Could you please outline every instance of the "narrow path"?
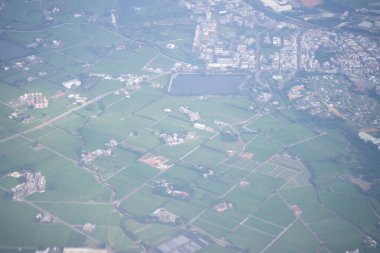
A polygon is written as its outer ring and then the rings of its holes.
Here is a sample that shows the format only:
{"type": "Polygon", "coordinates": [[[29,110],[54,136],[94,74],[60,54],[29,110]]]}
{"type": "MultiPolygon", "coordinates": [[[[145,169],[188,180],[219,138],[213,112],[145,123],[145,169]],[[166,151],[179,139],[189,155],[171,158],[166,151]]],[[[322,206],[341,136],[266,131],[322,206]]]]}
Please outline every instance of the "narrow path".
{"type": "Polygon", "coordinates": [[[369,199],[368,202],[367,201],[369,207],[370,207],[371,210],[378,219],[380,219],[380,216],[376,211],[372,204],[371,203],[369,199]]]}
{"type": "MultiPolygon", "coordinates": [[[[62,224],[74,231],[85,236],[85,237],[89,239],[97,244],[101,242],[100,241],[90,235],[87,234],[73,225],[63,220],[46,210],[40,207],[31,201],[25,199],[21,199],[19,202],[27,204],[33,207],[39,211],[49,215],[50,216],[54,219],[54,222],[57,222],[62,224]]],[[[9,190],[4,187],[0,186],[0,189],[5,190],[3,191],[9,192],[9,190]]]]}
{"type": "Polygon", "coordinates": [[[262,221],[262,222],[267,223],[279,228],[283,229],[286,228],[275,223],[271,222],[267,220],[265,220],[253,215],[251,215],[252,218],[262,221]]]}
{"type": "Polygon", "coordinates": [[[67,204],[84,205],[111,205],[111,204],[107,202],[85,201],[87,202],[77,201],[50,201],[36,200],[32,200],[34,201],[30,201],[30,202],[38,204],[39,203],[56,204],[67,204]]]}
{"type": "Polygon", "coordinates": [[[308,224],[302,219],[300,219],[301,222],[308,231],[319,243],[324,249],[326,252],[331,253],[333,253],[330,250],[320,238],[310,227],[309,224],[308,224]]]}
{"type": "Polygon", "coordinates": [[[295,143],[289,145],[285,145],[286,148],[292,147],[297,145],[300,144],[310,141],[325,135],[328,133],[326,132],[324,132],[320,134],[312,137],[301,140],[295,143]]]}
{"type": "Polygon", "coordinates": [[[178,162],[183,160],[184,159],[192,153],[194,152],[202,146],[199,145],[197,146],[191,150],[175,161],[175,163],[179,163],[178,162]]]}
{"type": "Polygon", "coordinates": [[[294,220],[286,227],[265,247],[260,251],[260,253],[264,253],[265,252],[270,248],[285,234],[299,219],[300,218],[297,218],[294,220]]]}
{"type": "Polygon", "coordinates": [[[131,197],[136,194],[140,191],[146,186],[149,186],[148,182],[153,180],[160,176],[161,176],[161,172],[158,173],[152,177],[148,179],[143,183],[139,186],[135,188],[132,192],[130,192],[118,200],[120,203],[124,201],[129,199],[131,197]]]}
{"type": "Polygon", "coordinates": [[[52,124],[52,123],[61,119],[71,114],[72,113],[81,109],[104,98],[104,97],[108,96],[118,90],[119,89],[117,89],[105,93],[96,97],[93,99],[84,103],[81,105],[67,111],[55,117],[48,120],[37,126],[28,129],[13,135],[7,137],[0,140],[0,144],[1,143],[11,140],[20,136],[23,135],[36,131],[43,128],[48,125],[52,124]]]}

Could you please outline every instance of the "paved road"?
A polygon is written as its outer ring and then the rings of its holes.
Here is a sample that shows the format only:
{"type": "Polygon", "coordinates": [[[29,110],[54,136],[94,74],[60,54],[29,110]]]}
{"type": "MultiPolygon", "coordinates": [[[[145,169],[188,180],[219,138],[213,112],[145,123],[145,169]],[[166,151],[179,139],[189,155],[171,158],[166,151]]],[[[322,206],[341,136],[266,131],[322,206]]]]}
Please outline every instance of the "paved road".
{"type": "Polygon", "coordinates": [[[300,219],[298,218],[297,218],[294,220],[278,234],[267,246],[260,251],[260,253],[264,253],[265,252],[281,238],[283,234],[284,234],[300,219]]]}
{"type": "MultiPolygon", "coordinates": [[[[101,243],[98,240],[90,235],[87,234],[73,225],[63,220],[44,209],[38,206],[31,201],[25,199],[21,199],[20,202],[25,203],[44,213],[49,215],[50,216],[54,219],[54,222],[57,222],[62,224],[73,230],[78,233],[83,235],[93,242],[97,243],[95,244],[101,243]]],[[[0,189],[5,190],[3,191],[9,192],[9,190],[1,186],[0,185],[0,189]]]]}
{"type": "Polygon", "coordinates": [[[54,220],[55,221],[60,223],[81,234],[85,236],[93,242],[94,242],[99,245],[100,241],[90,235],[87,234],[73,225],[63,220],[42,208],[38,206],[32,202],[28,200],[23,199],[22,202],[27,204],[42,212],[47,214],[53,218],[54,220]]]}
{"type": "Polygon", "coordinates": [[[326,132],[324,132],[320,134],[309,138],[304,139],[292,144],[284,146],[288,148],[290,147],[294,147],[293,146],[307,142],[315,139],[325,135],[328,133],[326,132]]]}
{"type": "Polygon", "coordinates": [[[23,135],[36,131],[45,127],[46,126],[51,124],[58,120],[59,120],[71,114],[72,113],[85,107],[100,100],[109,95],[114,93],[117,90],[113,90],[96,97],[93,99],[86,102],[81,105],[67,111],[57,116],[46,121],[39,125],[18,133],[7,137],[0,140],[0,144],[1,143],[11,140],[20,136],[23,135]]]}

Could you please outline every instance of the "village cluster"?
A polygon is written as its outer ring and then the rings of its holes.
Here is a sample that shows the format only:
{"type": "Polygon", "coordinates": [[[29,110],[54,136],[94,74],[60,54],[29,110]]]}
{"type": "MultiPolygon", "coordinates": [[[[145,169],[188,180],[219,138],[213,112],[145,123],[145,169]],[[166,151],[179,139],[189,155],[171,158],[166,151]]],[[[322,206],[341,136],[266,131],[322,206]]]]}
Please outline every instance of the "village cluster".
{"type": "Polygon", "coordinates": [[[20,200],[33,193],[38,192],[42,193],[45,192],[46,184],[46,179],[44,175],[43,176],[41,172],[35,172],[35,173],[27,171],[25,171],[21,173],[17,172],[10,173],[9,176],[19,179],[23,178],[26,181],[12,188],[11,191],[13,194],[12,198],[14,199],[12,200],[20,200]]]}

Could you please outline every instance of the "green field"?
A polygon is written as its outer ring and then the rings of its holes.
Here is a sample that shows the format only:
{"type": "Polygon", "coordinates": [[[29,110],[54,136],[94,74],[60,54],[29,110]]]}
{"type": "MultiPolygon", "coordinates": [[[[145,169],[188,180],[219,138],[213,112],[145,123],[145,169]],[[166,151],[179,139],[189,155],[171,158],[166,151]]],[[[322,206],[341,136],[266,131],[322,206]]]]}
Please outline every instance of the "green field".
{"type": "Polygon", "coordinates": [[[3,199],[4,191],[0,190],[2,197],[0,200],[0,212],[2,219],[2,225],[0,229],[0,241],[1,245],[5,245],[13,247],[27,247],[48,246],[52,244],[59,246],[71,245],[72,246],[80,246],[85,241],[83,236],[60,224],[39,224],[35,223],[35,216],[38,210],[24,203],[14,202],[3,199]],[[44,238],[43,242],[40,238],[44,238]]]}
{"type": "Polygon", "coordinates": [[[149,67],[155,69],[160,69],[163,71],[169,71],[173,66],[175,62],[175,61],[171,59],[160,54],[161,55],[157,55],[153,60],[147,67],[149,67]]]}
{"type": "Polygon", "coordinates": [[[122,208],[132,215],[136,216],[141,218],[149,215],[161,206],[168,201],[168,199],[164,197],[162,197],[152,193],[150,188],[145,188],[143,190],[127,199],[121,204],[122,208]]]}
{"type": "Polygon", "coordinates": [[[245,226],[241,226],[234,233],[228,236],[228,239],[233,243],[239,245],[241,245],[246,248],[252,250],[259,251],[263,249],[273,238],[271,236],[245,226]]]}
{"type": "MultiPolygon", "coordinates": [[[[279,253],[310,252],[339,253],[358,248],[362,252],[372,253],[379,249],[367,249],[362,242],[368,236],[380,242],[380,202],[373,196],[379,181],[374,178],[371,190],[361,189],[350,181],[354,169],[358,178],[366,179],[364,166],[355,139],[328,122],[307,117],[286,103],[281,96],[280,84],[271,79],[278,71],[268,72],[264,65],[243,71],[249,79],[237,96],[170,96],[166,87],[174,73],[205,71],[212,76],[213,70],[208,69],[203,59],[205,52],[198,52],[193,46],[196,26],[203,22],[210,24],[200,29],[199,37],[211,37],[203,46],[215,55],[206,62],[217,62],[220,56],[211,47],[215,36],[221,49],[232,52],[223,55],[241,63],[247,60],[232,53],[235,47],[253,50],[260,64],[269,63],[274,59],[271,55],[281,49],[260,43],[267,35],[270,42],[276,32],[260,25],[267,19],[258,12],[251,17],[251,9],[242,2],[216,1],[115,1],[86,0],[80,1],[36,1],[10,0],[0,3],[0,54],[0,252],[30,252],[47,247],[75,247],[108,248],[115,252],[157,252],[157,246],[179,235],[184,235],[205,245],[198,253],[248,252],[279,253]],[[18,103],[20,96],[41,91],[49,102],[48,108],[38,109],[18,103]],[[14,178],[10,172],[42,172],[46,180],[45,191],[35,191],[39,183],[24,177],[14,178]],[[176,224],[166,224],[164,219],[153,219],[150,215],[160,207],[177,216],[176,224]],[[30,122],[19,122],[9,117],[14,111],[22,111],[32,116],[30,122]],[[109,156],[101,154],[86,163],[81,157],[97,150],[112,150],[109,156]],[[37,223],[36,213],[52,215],[53,223],[37,223]],[[31,192],[17,200],[12,199],[17,185],[31,192]],[[79,94],[87,99],[85,105],[76,105],[68,94],[79,94]],[[67,89],[61,83],[79,78],[81,86],[67,89]],[[255,95],[271,91],[274,99],[264,103],[255,95]],[[181,106],[199,114],[200,119],[192,121],[181,106]],[[142,161],[149,155],[156,156],[157,162],[148,165],[142,161]],[[82,232],[86,222],[96,226],[93,232],[82,232]],[[171,167],[166,171],[158,159],[163,157],[171,167]],[[175,191],[186,191],[189,197],[175,197],[175,191]],[[194,138],[188,138],[182,144],[178,139],[194,132],[194,138]],[[178,142],[174,146],[163,134],[173,136],[178,142]],[[194,123],[202,124],[213,129],[196,129],[194,123]],[[106,145],[112,138],[120,144],[111,147],[106,145]],[[224,203],[227,208],[221,211],[214,207],[224,203]],[[246,40],[255,41],[245,48],[246,40]],[[116,23],[112,23],[111,13],[115,15],[116,23]],[[167,47],[170,42],[176,46],[171,49],[167,47]],[[228,40],[220,44],[219,38],[228,40]]],[[[353,8],[368,8],[373,1],[335,0],[353,8]]],[[[296,28],[302,40],[304,28],[296,28]]],[[[289,35],[280,32],[282,42],[289,35]]],[[[225,71],[236,75],[234,68],[225,71]]],[[[362,15],[363,10],[354,13],[362,15]]]]}
{"type": "Polygon", "coordinates": [[[184,159],[194,165],[200,165],[212,168],[218,165],[222,160],[225,156],[224,154],[206,147],[199,147],[199,148],[189,154],[189,155],[184,159]]]}
{"type": "Polygon", "coordinates": [[[273,142],[262,135],[261,135],[256,138],[248,145],[247,146],[246,151],[253,153],[254,153],[254,158],[260,161],[264,161],[268,159],[273,154],[281,150],[281,146],[278,144],[273,142]]]}
{"type": "Polygon", "coordinates": [[[292,226],[288,232],[276,242],[274,246],[268,252],[278,252],[279,250],[282,252],[307,252],[311,248],[317,249],[322,247],[312,236],[300,222],[296,222],[294,226],[292,226]]]}
{"type": "Polygon", "coordinates": [[[263,222],[270,222],[279,226],[286,227],[293,219],[294,221],[294,217],[291,211],[279,197],[275,197],[273,198],[272,198],[262,206],[260,207],[258,211],[254,213],[254,217],[260,219],[265,221],[263,222]],[[282,213],[279,216],[278,213],[282,213]]]}
{"type": "Polygon", "coordinates": [[[203,118],[207,122],[212,123],[215,119],[229,123],[237,123],[248,119],[248,118],[253,116],[252,112],[248,111],[248,106],[244,108],[245,98],[235,98],[230,101],[225,102],[217,97],[211,97],[204,101],[194,101],[190,104],[190,108],[192,111],[196,111],[200,112],[201,110],[200,116],[202,120],[203,118]],[[233,104],[237,100],[241,99],[244,104],[237,106],[233,104]]]}
{"type": "Polygon", "coordinates": [[[311,138],[316,135],[306,124],[304,125],[299,122],[293,122],[289,119],[284,117],[283,115],[286,115],[287,111],[276,114],[266,115],[260,118],[252,124],[248,125],[249,128],[262,129],[265,133],[269,135],[270,139],[278,143],[285,145],[290,145],[298,142],[305,139],[311,138]]]}
{"type": "Polygon", "coordinates": [[[108,183],[110,183],[115,188],[118,193],[120,198],[124,196],[146,181],[146,180],[151,178],[157,174],[158,170],[154,168],[149,167],[140,163],[139,161],[128,166],[124,169],[120,171],[116,176],[113,176],[107,179],[108,183]]]}
{"type": "MultiPolygon", "coordinates": [[[[113,208],[107,204],[98,203],[91,204],[91,201],[87,204],[79,204],[57,203],[52,203],[36,202],[36,204],[51,213],[72,224],[83,225],[86,223],[96,224],[98,227],[103,226],[109,224],[109,221],[112,215],[118,215],[115,213],[113,213],[113,208]]],[[[112,224],[115,225],[120,225],[118,224],[112,224]]]]}

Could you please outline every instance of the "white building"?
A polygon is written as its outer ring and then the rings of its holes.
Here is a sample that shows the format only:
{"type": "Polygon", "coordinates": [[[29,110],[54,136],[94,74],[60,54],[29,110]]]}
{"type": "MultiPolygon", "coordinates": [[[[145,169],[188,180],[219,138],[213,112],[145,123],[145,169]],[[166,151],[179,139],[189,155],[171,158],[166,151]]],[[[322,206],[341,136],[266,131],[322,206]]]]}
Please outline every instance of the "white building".
{"type": "Polygon", "coordinates": [[[111,21],[113,26],[117,26],[117,23],[115,14],[113,10],[111,12],[111,21]]]}
{"type": "Polygon", "coordinates": [[[74,79],[67,81],[62,83],[62,84],[65,88],[70,89],[73,87],[71,86],[77,86],[77,87],[81,85],[81,81],[78,79],[74,79]]]}
{"type": "Polygon", "coordinates": [[[264,5],[271,8],[272,9],[277,12],[281,12],[288,11],[292,10],[292,6],[289,4],[287,0],[261,0],[264,5]]]}
{"type": "Polygon", "coordinates": [[[368,141],[374,143],[372,144],[379,145],[380,143],[380,139],[378,138],[373,137],[373,136],[362,131],[360,132],[359,132],[358,136],[363,140],[366,142],[368,141]]]}

